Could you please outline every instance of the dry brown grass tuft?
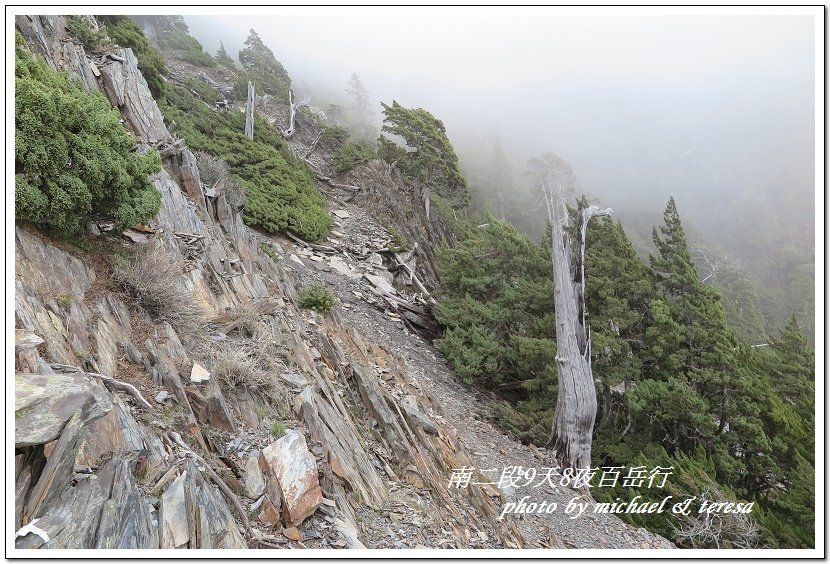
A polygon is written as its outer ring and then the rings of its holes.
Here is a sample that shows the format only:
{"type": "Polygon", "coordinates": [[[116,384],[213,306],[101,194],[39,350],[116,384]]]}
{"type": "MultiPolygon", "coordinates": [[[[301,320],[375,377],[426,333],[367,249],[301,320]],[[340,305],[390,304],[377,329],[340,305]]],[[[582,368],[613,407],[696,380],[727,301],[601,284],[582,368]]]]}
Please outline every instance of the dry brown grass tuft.
{"type": "Polygon", "coordinates": [[[143,310],[155,321],[167,321],[180,335],[195,336],[203,332],[206,324],[205,315],[193,295],[184,285],[181,280],[182,273],[178,264],[159,246],[153,246],[139,251],[130,259],[117,259],[114,266],[113,276],[121,292],[136,306],[143,310]]]}
{"type": "Polygon", "coordinates": [[[260,330],[256,332],[250,337],[241,336],[237,338],[229,339],[216,346],[212,353],[212,372],[226,390],[237,390],[244,389],[264,399],[273,400],[282,395],[276,375],[285,368],[270,343],[269,332],[260,330]]]}

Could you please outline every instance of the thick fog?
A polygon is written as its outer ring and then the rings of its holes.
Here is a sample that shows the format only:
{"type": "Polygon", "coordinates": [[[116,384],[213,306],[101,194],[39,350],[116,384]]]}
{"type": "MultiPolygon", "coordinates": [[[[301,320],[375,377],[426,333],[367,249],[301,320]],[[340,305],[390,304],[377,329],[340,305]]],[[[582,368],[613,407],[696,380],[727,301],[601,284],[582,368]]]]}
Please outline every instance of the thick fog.
{"type": "Polygon", "coordinates": [[[582,189],[625,214],[635,210],[658,217],[669,195],[675,195],[683,218],[701,233],[726,233],[728,221],[740,221],[742,206],[751,205],[752,221],[767,221],[795,244],[812,247],[814,226],[815,24],[811,16],[571,16],[538,9],[491,14],[482,7],[440,11],[384,10],[385,15],[326,10],[310,15],[185,16],[192,33],[214,54],[220,39],[234,58],[253,27],[293,77],[295,88],[307,89],[320,105],[340,98],[351,73],[357,72],[376,102],[395,99],[406,106],[425,107],[445,123],[450,137],[460,148],[491,148],[497,135],[508,154],[522,160],[545,151],[554,151],[571,162],[582,189]]]}

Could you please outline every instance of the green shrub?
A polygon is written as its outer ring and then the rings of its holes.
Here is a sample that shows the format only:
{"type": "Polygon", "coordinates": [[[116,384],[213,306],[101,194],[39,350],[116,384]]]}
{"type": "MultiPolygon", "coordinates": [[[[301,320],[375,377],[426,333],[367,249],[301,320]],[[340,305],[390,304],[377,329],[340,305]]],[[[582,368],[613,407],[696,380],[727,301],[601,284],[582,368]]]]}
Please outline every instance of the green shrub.
{"type": "Polygon", "coordinates": [[[211,55],[205,52],[199,41],[192,36],[187,31],[179,30],[174,30],[157,38],[158,44],[164,49],[170,49],[176,51],[178,56],[183,60],[197,66],[210,68],[216,66],[216,62],[211,55]]]}
{"type": "Polygon", "coordinates": [[[327,141],[339,144],[344,143],[349,137],[349,131],[344,127],[336,125],[334,126],[325,126],[321,137],[321,141],[327,141]]]}
{"type": "Polygon", "coordinates": [[[260,250],[266,254],[272,261],[276,263],[281,261],[281,258],[277,252],[272,246],[265,242],[261,242],[259,246],[260,250]]]}
{"type": "Polygon", "coordinates": [[[394,246],[392,250],[397,253],[402,252],[408,249],[409,245],[408,241],[406,237],[396,226],[390,226],[386,229],[393,240],[394,246]]]}
{"type": "Polygon", "coordinates": [[[266,94],[275,98],[282,103],[287,103],[288,99],[288,86],[282,82],[266,75],[260,75],[252,71],[239,71],[236,77],[231,94],[232,99],[238,101],[245,101],[247,98],[247,86],[249,81],[253,83],[255,90],[259,95],[266,94]]]}
{"type": "Polygon", "coordinates": [[[212,106],[217,102],[222,100],[223,98],[222,94],[215,88],[214,88],[202,81],[191,77],[184,85],[193,92],[203,101],[212,106]]]}
{"type": "Polygon", "coordinates": [[[73,15],[68,17],[66,26],[70,36],[80,43],[87,51],[94,52],[107,44],[106,38],[107,34],[103,29],[94,29],[88,20],[80,16],[73,15]]]}
{"type": "Polygon", "coordinates": [[[498,390],[511,398],[526,399],[530,390],[547,390],[555,381],[554,359],[555,355],[553,302],[553,286],[550,276],[551,264],[545,247],[532,241],[509,224],[498,220],[489,213],[470,220],[472,228],[464,240],[454,247],[439,250],[437,265],[442,291],[438,301],[437,319],[447,329],[438,345],[453,370],[463,381],[498,390]],[[474,227],[487,224],[486,228],[474,227]]]}
{"type": "Polygon", "coordinates": [[[335,304],[335,298],[329,290],[319,284],[314,283],[302,289],[299,295],[299,306],[302,308],[312,309],[320,313],[327,313],[332,310],[335,304]]]}
{"type": "Polygon", "coordinates": [[[104,25],[104,30],[111,40],[123,47],[128,47],[132,49],[138,61],[138,67],[147,82],[151,92],[156,99],[160,99],[164,95],[166,83],[163,76],[167,71],[162,57],[159,51],[150,44],[141,28],[133,20],[126,16],[96,16],[97,20],[104,25]]]}
{"type": "Polygon", "coordinates": [[[36,58],[18,45],[15,62],[15,215],[17,219],[30,222],[63,235],[71,235],[79,230],[85,218],[92,213],[114,214],[120,228],[147,221],[156,215],[161,203],[161,195],[148,180],[149,175],[160,170],[160,159],[156,150],[142,155],[133,150],[135,141],[120,122],[121,116],[100,93],[87,94],[79,83],[51,69],[42,58],[36,58]]]}
{"type": "Polygon", "coordinates": [[[288,229],[309,240],[320,240],[327,232],[331,224],[331,218],[325,206],[325,199],[314,184],[312,173],[303,161],[292,154],[282,138],[266,121],[256,115],[253,141],[244,136],[245,116],[241,111],[214,111],[185,88],[171,85],[164,103],[159,105],[165,118],[178,124],[178,130],[192,149],[209,153],[227,161],[231,175],[237,178],[244,189],[246,201],[243,213],[247,224],[261,227],[269,232],[276,233],[288,229]]]}
{"type": "Polygon", "coordinates": [[[357,165],[369,161],[378,157],[372,147],[364,143],[345,143],[339,147],[333,158],[333,163],[338,174],[342,173],[353,168],[357,165]]]}

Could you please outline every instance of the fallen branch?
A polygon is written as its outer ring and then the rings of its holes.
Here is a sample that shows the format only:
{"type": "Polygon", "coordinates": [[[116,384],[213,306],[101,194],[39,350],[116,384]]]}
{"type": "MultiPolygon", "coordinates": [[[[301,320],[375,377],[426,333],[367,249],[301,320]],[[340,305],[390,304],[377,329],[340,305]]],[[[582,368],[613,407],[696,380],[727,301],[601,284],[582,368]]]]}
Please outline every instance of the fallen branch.
{"type": "Polygon", "coordinates": [[[404,270],[410,277],[410,279],[428,302],[433,305],[437,304],[436,300],[431,297],[430,293],[416,275],[412,268],[402,260],[396,252],[391,252],[392,256],[395,262],[395,266],[404,270]]]}
{"type": "Polygon", "coordinates": [[[202,457],[194,452],[183,442],[179,433],[172,431],[168,433],[168,437],[188,455],[194,458],[199,465],[204,468],[206,472],[222,491],[227,498],[231,501],[242,520],[247,533],[252,538],[256,538],[245,510],[234,493],[225,482],[202,457]]]}
{"type": "Polygon", "coordinates": [[[312,249],[325,254],[335,254],[338,252],[336,248],[318,244],[308,242],[304,240],[292,232],[286,229],[285,233],[288,237],[297,243],[301,245],[312,249]]]}
{"type": "Polygon", "coordinates": [[[174,232],[174,236],[178,238],[185,238],[190,240],[190,241],[202,239],[206,236],[205,235],[182,232],[174,232]]]}
{"type": "Polygon", "coordinates": [[[302,160],[306,162],[315,174],[315,179],[326,183],[333,187],[347,189],[357,193],[362,189],[358,186],[337,183],[331,178],[326,176],[310,161],[308,159],[298,155],[302,160]]]}
{"type": "Polygon", "coordinates": [[[85,371],[78,367],[58,363],[48,364],[53,369],[66,372],[77,373],[97,378],[114,388],[128,392],[141,406],[152,410],[152,406],[133,385],[123,382],[102,374],[85,371]]]}
{"type": "Polygon", "coordinates": [[[318,133],[315,139],[310,147],[305,154],[303,158],[306,159],[310,156],[316,147],[325,129],[321,129],[318,133]]]}
{"type": "Polygon", "coordinates": [[[267,548],[278,549],[284,549],[285,547],[279,544],[271,542],[265,539],[261,538],[255,538],[254,540],[259,544],[267,548]]]}
{"type": "Polygon", "coordinates": [[[404,255],[400,260],[403,262],[408,264],[412,259],[417,252],[418,250],[418,242],[415,242],[412,249],[405,254],[404,255]]]}
{"type": "Polygon", "coordinates": [[[315,177],[335,188],[340,188],[349,190],[355,192],[361,191],[361,187],[350,185],[338,183],[334,182],[331,178],[319,176],[315,177]]]}

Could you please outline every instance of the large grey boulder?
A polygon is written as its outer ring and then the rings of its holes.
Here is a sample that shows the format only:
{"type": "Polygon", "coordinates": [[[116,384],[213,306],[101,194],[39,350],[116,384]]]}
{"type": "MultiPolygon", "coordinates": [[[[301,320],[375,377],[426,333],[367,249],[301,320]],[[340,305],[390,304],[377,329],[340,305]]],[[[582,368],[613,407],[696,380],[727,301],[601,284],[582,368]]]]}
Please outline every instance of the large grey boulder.
{"type": "Polygon", "coordinates": [[[44,444],[52,441],[58,437],[66,424],[75,413],[79,412],[82,425],[103,416],[113,408],[111,397],[108,391],[88,377],[76,374],[31,374],[15,373],[15,448],[44,444]]]}

